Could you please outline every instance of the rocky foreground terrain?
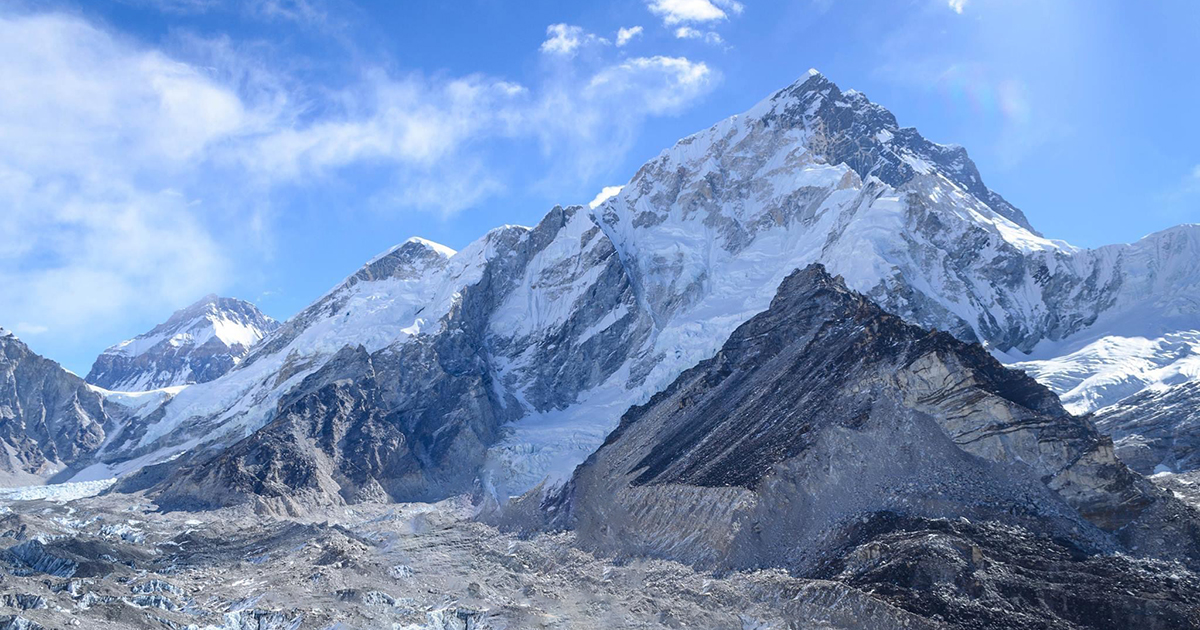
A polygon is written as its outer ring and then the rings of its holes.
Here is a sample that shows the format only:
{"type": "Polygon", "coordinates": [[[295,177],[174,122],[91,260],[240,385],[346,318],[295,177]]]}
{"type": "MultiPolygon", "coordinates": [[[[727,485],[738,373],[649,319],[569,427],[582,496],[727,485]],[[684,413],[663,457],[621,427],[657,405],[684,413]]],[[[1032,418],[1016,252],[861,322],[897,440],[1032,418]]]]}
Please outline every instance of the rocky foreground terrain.
{"type": "Polygon", "coordinates": [[[1018,609],[1035,601],[1053,607],[1069,600],[1052,597],[1047,587],[1075,589],[1075,612],[1100,620],[1093,627],[1129,627],[1114,619],[1104,622],[1112,595],[1147,598],[1139,628],[1187,628],[1200,624],[1200,576],[1176,564],[1121,556],[1087,560],[1070,547],[1011,528],[987,528],[959,518],[888,524],[891,535],[857,550],[823,579],[800,579],[778,569],[712,574],[669,560],[602,557],[580,550],[574,533],[548,533],[522,538],[476,521],[469,497],[459,497],[435,504],[363,504],[348,508],[318,510],[304,517],[264,517],[246,509],[162,513],[142,497],[116,494],[65,501],[48,500],[0,501],[0,628],[271,630],[354,628],[421,630],[673,628],[754,629],[931,629],[957,627],[1081,628],[1065,619],[1051,627],[1018,609]],[[937,586],[925,599],[901,591],[889,583],[906,575],[937,586]],[[964,597],[945,607],[946,595],[974,590],[988,595],[973,603],[964,597]],[[998,544],[986,552],[965,541],[982,535],[998,544]],[[977,623],[960,623],[965,614],[979,615],[977,623]],[[1096,588],[1105,579],[1120,590],[1096,588]]]}
{"type": "MultiPolygon", "coordinates": [[[[924,621],[858,589],[831,581],[797,579],[775,569],[715,577],[666,560],[611,561],[579,550],[572,534],[543,534],[525,540],[471,520],[474,510],[465,497],[434,504],[369,504],[314,512],[303,518],[264,518],[247,510],[158,513],[153,504],[127,495],[108,495],[63,503],[39,500],[7,503],[0,519],[0,591],[0,628],[200,628],[210,630],[283,630],[329,628],[380,628],[413,630],[565,628],[937,628],[938,624],[924,621]]],[[[1200,587],[1187,573],[1181,575],[1179,586],[1200,587]]]]}

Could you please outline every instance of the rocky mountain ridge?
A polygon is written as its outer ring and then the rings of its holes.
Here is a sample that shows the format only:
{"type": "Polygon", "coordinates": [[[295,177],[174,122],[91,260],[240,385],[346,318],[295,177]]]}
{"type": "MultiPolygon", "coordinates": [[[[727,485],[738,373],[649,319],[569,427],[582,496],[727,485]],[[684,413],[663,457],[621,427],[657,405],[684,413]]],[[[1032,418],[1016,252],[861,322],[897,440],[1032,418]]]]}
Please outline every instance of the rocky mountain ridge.
{"type": "Polygon", "coordinates": [[[549,524],[573,530],[583,547],[617,557],[661,557],[717,571],[782,567],[800,576],[844,579],[912,612],[994,627],[1073,626],[1123,627],[1147,615],[1157,623],[1194,624],[1192,606],[1178,593],[1161,599],[1145,590],[1112,593],[1117,578],[1106,567],[1114,551],[1197,566],[1200,561],[1200,514],[1132,472],[1114,457],[1112,443],[1085,419],[1068,415],[1053,394],[1022,373],[1005,369],[979,347],[902,322],[813,265],[786,278],[770,308],[739,327],[714,357],[698,364],[647,403],[630,410],[604,444],[582,464],[562,491],[540,501],[549,524]],[[1014,606],[1007,598],[1019,588],[1039,589],[1051,598],[1014,606]],[[1056,582],[1067,573],[1090,574],[1092,583],[1071,591],[1056,582]],[[1024,548],[1040,561],[1030,565],[1011,549],[1024,548]]]}
{"type": "Polygon", "coordinates": [[[38,355],[12,333],[0,328],[0,478],[7,485],[35,484],[96,453],[114,424],[104,397],[86,384],[83,380],[52,361],[38,355]]]}
{"type": "Polygon", "coordinates": [[[459,253],[416,238],[377,258],[293,319],[222,379],[191,387],[108,445],[101,457],[115,474],[130,468],[122,462],[166,459],[199,440],[218,450],[252,434],[282,412],[280,402],[346,347],[362,346],[370,356],[408,356],[408,345],[457,349],[435,360],[448,365],[470,360],[471,370],[445,373],[491,384],[485,395],[432,402],[450,417],[462,412],[489,427],[470,461],[500,495],[517,494],[546,478],[562,479],[599,444],[628,404],[646,400],[686,369],[713,354],[736,326],[766,308],[783,278],[797,267],[820,261],[857,289],[904,318],[1012,354],[1086,332],[1096,320],[1156,309],[1182,320],[1196,319],[1196,227],[1182,226],[1129,245],[1083,250],[1037,236],[1016,209],[986,190],[962,149],[929,143],[859,93],[841,91],[820,74],[811,74],[750,110],[683,140],[643,167],[620,193],[593,209],[556,207],[536,228],[508,226],[492,231],[459,253]]]}
{"type": "MultiPolygon", "coordinates": [[[[1128,245],[1083,250],[1038,236],[1019,212],[985,187],[962,148],[929,143],[860,93],[842,90],[815,72],[749,110],[683,140],[646,164],[618,194],[594,208],[555,208],[534,228],[505,225],[458,252],[417,238],[382,254],[292,319],[221,378],[189,386],[161,406],[147,406],[97,453],[88,478],[119,475],[165,460],[199,465],[270,425],[313,390],[304,383],[336,383],[337,357],[353,351],[379,391],[345,392],[352,399],[379,399],[384,414],[401,413],[406,448],[445,439],[448,445],[413,456],[425,475],[441,467],[448,452],[464,470],[433,491],[452,494],[481,483],[503,499],[544,481],[560,482],[604,440],[628,405],[646,401],[685,370],[713,354],[736,327],[768,306],[782,280],[793,270],[818,261],[890,312],[1012,356],[1091,333],[1099,320],[1132,334],[1137,326],[1160,327],[1197,320],[1197,226],[1181,226],[1128,245]],[[424,377],[439,385],[431,394],[412,385],[424,377]]],[[[340,484],[330,497],[359,496],[362,486],[340,484]]],[[[334,474],[346,452],[321,469],[334,474]]]]}

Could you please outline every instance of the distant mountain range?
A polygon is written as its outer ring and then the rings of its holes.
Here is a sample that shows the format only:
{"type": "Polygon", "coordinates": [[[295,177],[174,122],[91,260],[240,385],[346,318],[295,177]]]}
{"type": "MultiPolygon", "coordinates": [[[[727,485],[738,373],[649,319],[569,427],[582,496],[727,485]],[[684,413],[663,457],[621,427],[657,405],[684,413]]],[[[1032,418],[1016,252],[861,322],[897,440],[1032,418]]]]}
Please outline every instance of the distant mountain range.
{"type": "MultiPolygon", "coordinates": [[[[405,419],[409,442],[462,414],[464,424],[421,458],[423,468],[436,467],[444,448],[469,454],[454,461],[462,478],[433,493],[456,490],[482,470],[500,494],[517,494],[548,476],[560,480],[599,443],[628,404],[644,400],[714,351],[737,325],[765,308],[783,276],[816,261],[885,308],[915,323],[979,342],[1063,395],[1069,409],[1083,413],[1112,405],[1149,387],[1157,392],[1193,378],[1191,337],[1200,319],[1200,226],[1180,226],[1131,244],[1084,250],[1039,236],[1021,212],[986,186],[963,148],[930,142],[859,92],[841,90],[815,71],[751,109],[681,141],[644,166],[620,192],[595,208],[555,208],[536,228],[500,227],[460,252],[415,238],[378,257],[282,327],[246,301],[208,296],[143,335],[111,347],[100,356],[85,380],[110,391],[144,391],[190,385],[162,408],[145,409],[92,460],[114,474],[178,454],[183,444],[229,445],[265,426],[343,349],[361,347],[372,365],[404,363],[412,353],[453,385],[436,403],[398,386],[386,387],[384,405],[390,412],[435,414],[438,420],[405,419]]],[[[1172,419],[1145,430],[1171,433],[1172,419]]],[[[1169,461],[1190,461],[1184,452],[1169,461]]]]}

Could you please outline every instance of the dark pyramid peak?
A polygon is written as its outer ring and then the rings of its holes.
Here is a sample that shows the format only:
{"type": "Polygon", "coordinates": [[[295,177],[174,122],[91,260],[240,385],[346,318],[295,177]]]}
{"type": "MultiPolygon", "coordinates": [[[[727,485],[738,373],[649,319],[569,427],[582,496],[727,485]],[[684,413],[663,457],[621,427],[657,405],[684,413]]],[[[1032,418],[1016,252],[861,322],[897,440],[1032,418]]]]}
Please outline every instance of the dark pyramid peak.
{"type": "Polygon", "coordinates": [[[1190,541],[1198,521],[1178,502],[1164,495],[1113,457],[1112,446],[1086,419],[1068,415],[1053,394],[1021,372],[1005,369],[979,345],[961,342],[947,333],[922,329],[888,313],[816,264],[787,276],[768,309],[739,326],[715,355],[680,375],[671,385],[622,417],[618,427],[575,473],[567,486],[544,504],[553,523],[576,529],[582,543],[605,552],[661,556],[718,569],[777,566],[805,573],[840,553],[840,545],[873,515],[898,511],[919,519],[963,518],[1060,537],[1088,553],[1108,553],[1116,549],[1200,563],[1200,551],[1190,541]],[[703,523],[681,515],[704,513],[703,523]]]}
{"type": "MultiPolygon", "coordinates": [[[[710,403],[714,412],[696,411],[700,418],[690,421],[681,433],[670,437],[632,469],[640,471],[634,483],[685,483],[706,486],[755,486],[776,464],[802,450],[806,437],[790,422],[772,422],[769,412],[753,406],[738,410],[746,416],[763,419],[765,426],[736,426],[728,421],[726,401],[709,393],[742,386],[740,381],[725,380],[737,372],[784,370],[785,376],[764,376],[785,383],[776,395],[786,400],[759,401],[772,409],[781,404],[811,415],[824,408],[831,416],[843,411],[827,392],[843,390],[851,380],[876,371],[907,370],[931,354],[967,373],[979,391],[998,398],[1018,414],[1068,418],[1056,396],[1021,372],[1007,370],[977,344],[964,343],[945,332],[925,330],[886,312],[866,297],[847,288],[841,278],[831,276],[821,264],[812,264],[785,277],[768,309],[737,328],[716,356],[699,364],[644,406],[633,408],[623,419],[617,433],[684,388],[694,386],[692,375],[705,374],[703,398],[688,394],[699,409],[710,403]],[[735,432],[717,437],[707,431],[722,432],[727,428],[735,432]]],[[[1090,427],[1072,420],[1085,443],[1100,436],[1090,427]]],[[[878,385],[880,393],[890,388],[878,385]]]]}

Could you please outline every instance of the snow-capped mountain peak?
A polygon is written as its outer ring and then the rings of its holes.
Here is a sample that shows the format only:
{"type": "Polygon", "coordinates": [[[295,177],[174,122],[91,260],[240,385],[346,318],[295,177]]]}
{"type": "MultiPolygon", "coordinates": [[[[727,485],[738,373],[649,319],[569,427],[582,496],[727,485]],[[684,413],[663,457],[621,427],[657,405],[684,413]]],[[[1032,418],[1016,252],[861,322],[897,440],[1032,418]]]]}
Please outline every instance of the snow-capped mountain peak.
{"type": "Polygon", "coordinates": [[[761,120],[766,125],[777,124],[805,130],[805,143],[812,152],[831,164],[845,163],[864,179],[872,175],[894,187],[899,187],[919,174],[938,173],[977,198],[997,214],[1034,234],[1038,234],[1021,211],[985,186],[977,168],[961,145],[935,143],[924,138],[915,128],[899,126],[894,115],[884,107],[870,101],[865,94],[856,90],[843,90],[815,69],[810,69],[804,77],[756,105],[745,116],[761,120]]]}
{"type": "MultiPolygon", "coordinates": [[[[817,262],[891,313],[1019,357],[1043,343],[1060,343],[1085,332],[1101,317],[1117,317],[1139,304],[1181,303],[1200,293],[1159,278],[1188,270],[1186,239],[1152,239],[1088,251],[1040,237],[1021,213],[985,186],[963,148],[930,142],[859,92],[844,91],[815,72],[750,109],[681,140],[644,165],[622,189],[593,207],[554,207],[535,228],[503,225],[457,252],[414,238],[375,257],[257,346],[237,368],[215,382],[189,388],[104,447],[113,472],[175,455],[188,444],[234,442],[265,427],[287,409],[297,423],[307,418],[295,402],[305,395],[375,401],[404,418],[405,441],[421,448],[412,478],[385,491],[397,499],[411,499],[413,488],[457,490],[462,479],[482,470],[499,496],[522,491],[548,477],[562,479],[600,443],[627,406],[644,402],[690,367],[713,355],[738,325],[766,309],[783,279],[794,270],[817,262]]],[[[377,418],[356,417],[348,407],[345,426],[375,426],[377,418]]]]}
{"type": "Polygon", "coordinates": [[[98,357],[87,377],[89,383],[106,389],[118,391],[142,391],[209,381],[221,376],[245,357],[251,348],[280,324],[264,315],[251,303],[238,299],[208,295],[197,302],[174,313],[167,321],[148,332],[110,347],[98,357]]]}
{"type": "Polygon", "coordinates": [[[428,254],[432,254],[443,259],[453,258],[457,251],[439,243],[419,237],[413,236],[403,242],[389,248],[369,260],[366,265],[369,266],[383,259],[399,254],[400,257],[412,260],[423,258],[428,254]]]}

